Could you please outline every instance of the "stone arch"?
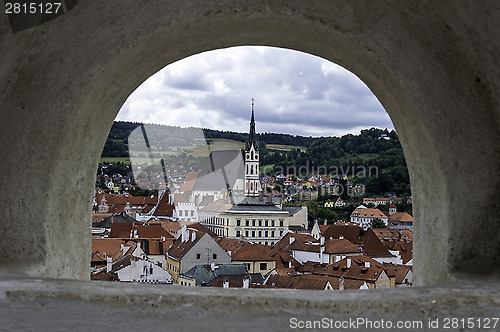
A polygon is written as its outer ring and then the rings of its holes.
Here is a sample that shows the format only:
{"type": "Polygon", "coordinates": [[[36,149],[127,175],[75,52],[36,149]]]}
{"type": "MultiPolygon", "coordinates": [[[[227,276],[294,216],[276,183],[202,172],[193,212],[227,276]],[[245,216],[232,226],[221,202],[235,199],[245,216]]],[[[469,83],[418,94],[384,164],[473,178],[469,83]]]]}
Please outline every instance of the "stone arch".
{"type": "Polygon", "coordinates": [[[0,243],[1,264],[33,276],[88,278],[88,266],[90,200],[97,161],[107,133],[118,110],[130,93],[148,77],[166,65],[187,56],[212,49],[242,45],[265,45],[289,48],[310,53],[340,64],[360,77],[375,93],[388,112],[401,138],[409,168],[416,208],[415,279],[417,284],[430,284],[449,281],[453,271],[491,271],[497,263],[500,250],[498,209],[499,183],[499,92],[498,44],[490,43],[499,27],[495,16],[500,10],[489,3],[471,7],[464,1],[437,4],[363,3],[318,1],[287,4],[262,0],[256,1],[167,3],[151,2],[140,4],[81,0],[69,13],[29,30],[12,33],[5,18],[0,23],[1,48],[0,99],[5,126],[1,142],[3,176],[0,180],[0,187],[5,188],[0,201],[5,240],[0,243]],[[463,206],[464,196],[474,209],[463,206]],[[493,22],[486,27],[477,22],[493,22]]]}

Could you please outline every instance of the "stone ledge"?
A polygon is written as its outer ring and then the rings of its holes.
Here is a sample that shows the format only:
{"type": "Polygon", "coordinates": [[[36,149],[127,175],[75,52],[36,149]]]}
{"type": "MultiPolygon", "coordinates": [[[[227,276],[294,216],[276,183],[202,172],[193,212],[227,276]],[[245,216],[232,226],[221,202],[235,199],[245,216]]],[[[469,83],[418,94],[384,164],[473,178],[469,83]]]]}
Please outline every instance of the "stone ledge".
{"type": "Polygon", "coordinates": [[[464,318],[497,317],[500,310],[500,281],[495,277],[485,277],[473,282],[465,281],[443,286],[361,291],[313,291],[278,289],[252,289],[192,288],[173,285],[145,285],[56,279],[0,278],[0,319],[7,330],[18,329],[57,330],[61,329],[82,330],[92,329],[97,330],[124,328],[158,328],[165,330],[195,329],[200,330],[229,329],[238,330],[254,328],[261,330],[290,330],[290,318],[305,320],[320,320],[324,318],[339,320],[363,318],[373,321],[402,320],[422,321],[426,325],[429,319],[451,317],[464,318]]]}

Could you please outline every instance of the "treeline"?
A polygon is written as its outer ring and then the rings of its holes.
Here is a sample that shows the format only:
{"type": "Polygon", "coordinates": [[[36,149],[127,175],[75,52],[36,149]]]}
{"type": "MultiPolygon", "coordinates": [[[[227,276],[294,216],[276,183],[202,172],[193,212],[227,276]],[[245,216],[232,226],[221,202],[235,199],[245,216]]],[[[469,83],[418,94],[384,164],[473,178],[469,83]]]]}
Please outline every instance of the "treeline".
{"type": "MultiPolygon", "coordinates": [[[[268,133],[257,133],[257,141],[262,145],[270,144],[289,145],[309,147],[316,141],[320,138],[307,137],[295,135],[286,134],[268,133]]],[[[222,131],[204,128],[203,131],[206,138],[221,138],[244,142],[248,141],[248,134],[244,133],[240,133],[228,131],[222,131]]]]}
{"type": "MultiPolygon", "coordinates": [[[[149,140],[153,150],[164,151],[170,151],[174,150],[179,146],[190,146],[194,144],[193,139],[201,135],[200,128],[185,128],[170,126],[145,124],[149,140]]],[[[130,133],[140,125],[141,123],[116,121],[113,124],[107,139],[101,157],[129,157],[128,142],[130,133]]],[[[257,139],[263,148],[268,144],[293,145],[307,147],[311,146],[318,138],[299,136],[286,134],[262,133],[257,135],[257,139]]],[[[222,138],[242,142],[246,142],[248,138],[248,134],[228,131],[222,131],[204,128],[202,129],[205,139],[218,138],[222,138]]]]}
{"type": "MultiPolygon", "coordinates": [[[[274,165],[266,170],[266,174],[275,175],[280,172],[305,176],[312,174],[316,174],[332,176],[347,176],[356,184],[361,183],[365,185],[367,194],[376,195],[390,192],[399,195],[410,195],[410,185],[408,172],[402,148],[396,132],[372,128],[364,130],[358,135],[349,134],[341,137],[324,137],[316,138],[283,134],[264,133],[258,135],[261,165],[274,165]],[[303,147],[307,149],[293,148],[289,151],[269,148],[270,144],[290,145],[303,147]],[[296,174],[300,170],[301,174],[296,174]]],[[[222,131],[203,128],[203,135],[198,128],[185,128],[157,125],[146,125],[152,151],[177,151],[183,146],[190,146],[200,137],[206,137],[203,139],[222,138],[243,142],[247,140],[249,134],[226,131],[222,131]]],[[[130,134],[141,123],[121,122],[114,122],[103,150],[102,157],[128,157],[128,138],[130,134]]],[[[132,145],[137,139],[143,140],[142,134],[130,140],[132,145]]]]}
{"type": "Polygon", "coordinates": [[[323,137],[316,140],[307,150],[293,149],[289,151],[277,151],[261,147],[261,161],[263,165],[272,165],[275,173],[283,172],[289,174],[295,174],[302,177],[312,174],[343,177],[347,176],[356,184],[365,184],[366,193],[370,195],[389,193],[394,193],[398,195],[411,195],[409,177],[403,151],[396,132],[372,128],[363,131],[358,135],[347,134],[341,137],[323,137]]]}
{"type": "Polygon", "coordinates": [[[140,125],[140,123],[130,122],[119,122],[115,121],[112,126],[105,143],[102,153],[101,157],[129,157],[128,144],[128,137],[132,131],[140,125]]]}

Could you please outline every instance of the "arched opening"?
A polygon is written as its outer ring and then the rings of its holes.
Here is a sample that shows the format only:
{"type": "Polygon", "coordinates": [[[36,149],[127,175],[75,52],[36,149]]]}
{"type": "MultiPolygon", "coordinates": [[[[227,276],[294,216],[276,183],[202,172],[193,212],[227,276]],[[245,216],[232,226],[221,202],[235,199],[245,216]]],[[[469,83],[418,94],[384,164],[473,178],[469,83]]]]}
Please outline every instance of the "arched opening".
{"type": "MultiPolygon", "coordinates": [[[[288,7],[277,3],[236,4],[230,8],[223,4],[207,3],[198,7],[180,3],[173,9],[164,4],[165,15],[157,15],[159,8],[154,4],[141,6],[140,12],[130,3],[113,12],[114,24],[110,25],[108,4],[96,2],[75,7],[70,13],[30,32],[7,36],[5,49],[12,50],[2,58],[13,67],[2,71],[3,92],[2,100],[9,123],[24,123],[6,127],[6,160],[10,175],[1,180],[6,189],[28,177],[36,179],[38,174],[44,174],[27,195],[22,187],[2,197],[6,205],[19,212],[4,211],[9,223],[9,240],[2,243],[3,261],[31,275],[61,277],[86,278],[88,257],[80,250],[89,251],[88,226],[83,222],[90,214],[88,206],[97,159],[107,133],[119,107],[134,88],[160,68],[184,57],[208,50],[239,45],[266,45],[294,49],[317,55],[343,66],[361,78],[378,97],[390,115],[402,141],[412,180],[416,219],[421,220],[415,251],[419,285],[448,282],[453,271],[490,271],[494,269],[488,257],[496,257],[499,249],[498,228],[494,197],[498,197],[498,153],[494,142],[498,142],[497,85],[497,68],[487,69],[496,52],[483,53],[480,40],[474,39],[465,27],[464,18],[444,7],[397,7],[375,4],[330,4],[326,2],[313,6],[288,7]],[[471,199],[475,209],[464,208],[462,201],[479,182],[481,186],[471,199]],[[62,60],[49,63],[45,54],[58,54],[62,60]],[[470,177],[470,171],[476,164],[487,165],[470,177]],[[28,223],[36,213],[41,214],[40,223],[28,223]],[[15,171],[17,162],[26,165],[23,173],[15,171]],[[414,20],[428,21],[416,31],[414,20]],[[17,263],[18,252],[26,253],[21,264],[17,263]],[[32,115],[26,119],[20,109],[32,115]],[[89,33],[76,34],[84,27],[89,33]],[[16,241],[22,234],[26,236],[23,241],[16,241]],[[473,221],[475,232],[469,232],[473,221]],[[37,136],[34,141],[30,135],[35,132],[37,136]],[[83,242],[81,247],[70,244],[83,242]],[[70,227],[66,220],[74,220],[70,227]]],[[[492,18],[485,5],[478,13],[479,17],[492,18]]],[[[461,3],[452,8],[467,11],[461,3]]]]}

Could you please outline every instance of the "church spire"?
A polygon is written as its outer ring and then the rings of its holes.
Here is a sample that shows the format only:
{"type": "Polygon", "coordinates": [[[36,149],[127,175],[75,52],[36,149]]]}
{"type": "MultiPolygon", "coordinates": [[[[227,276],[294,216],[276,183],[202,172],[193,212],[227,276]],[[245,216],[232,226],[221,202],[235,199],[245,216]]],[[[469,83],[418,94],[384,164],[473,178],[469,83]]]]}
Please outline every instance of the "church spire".
{"type": "Polygon", "coordinates": [[[249,143],[249,147],[253,145],[256,149],[256,140],[254,115],[254,100],[252,97],[252,111],[250,125],[249,143]]]}

